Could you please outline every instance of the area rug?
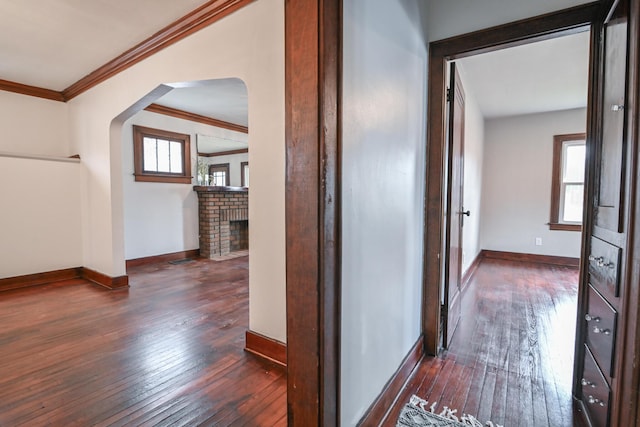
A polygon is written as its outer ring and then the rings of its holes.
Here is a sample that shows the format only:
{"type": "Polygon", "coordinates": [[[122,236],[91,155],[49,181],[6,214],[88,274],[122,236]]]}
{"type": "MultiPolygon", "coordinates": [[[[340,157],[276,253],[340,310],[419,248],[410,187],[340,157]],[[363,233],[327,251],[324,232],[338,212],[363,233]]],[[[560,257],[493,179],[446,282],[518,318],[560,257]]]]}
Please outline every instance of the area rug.
{"type": "Polygon", "coordinates": [[[413,395],[402,411],[396,425],[398,427],[504,427],[488,421],[484,424],[471,415],[463,415],[459,417],[456,414],[457,410],[449,408],[446,406],[438,413],[436,412],[437,402],[433,403],[430,407],[427,408],[428,402],[414,395],[413,395]]]}

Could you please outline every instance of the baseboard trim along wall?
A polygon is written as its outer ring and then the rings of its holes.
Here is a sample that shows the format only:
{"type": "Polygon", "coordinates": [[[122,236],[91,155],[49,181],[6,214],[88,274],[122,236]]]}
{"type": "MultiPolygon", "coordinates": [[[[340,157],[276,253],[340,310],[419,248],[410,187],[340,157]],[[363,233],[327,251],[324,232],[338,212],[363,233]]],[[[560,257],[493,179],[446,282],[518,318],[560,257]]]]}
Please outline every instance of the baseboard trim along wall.
{"type": "Polygon", "coordinates": [[[108,276],[102,273],[83,267],[82,270],[82,278],[88,280],[104,287],[112,290],[117,289],[128,288],[128,276],[126,275],[115,277],[108,276]]]}
{"type": "Polygon", "coordinates": [[[200,255],[200,249],[194,249],[192,250],[180,251],[172,253],[165,254],[126,260],[126,268],[128,269],[134,267],[145,265],[179,260],[189,258],[198,258],[200,255]]]}
{"type": "Polygon", "coordinates": [[[384,424],[390,410],[393,406],[398,396],[411,377],[414,371],[424,356],[424,335],[421,335],[408,353],[398,369],[385,386],[379,395],[369,408],[358,424],[359,427],[370,427],[379,426],[384,424]]]}
{"type": "Polygon", "coordinates": [[[31,274],[0,279],[0,291],[4,291],[48,284],[66,280],[77,279],[85,279],[109,289],[120,289],[128,287],[128,276],[112,277],[108,276],[85,267],[71,268],[39,273],[31,274]]]}
{"type": "Polygon", "coordinates": [[[82,277],[82,268],[69,268],[58,270],[6,278],[0,279],[0,291],[3,291],[28,287],[42,285],[60,281],[73,279],[82,277]]]}
{"type": "Polygon", "coordinates": [[[536,263],[579,268],[580,263],[580,259],[576,258],[544,255],[508,252],[487,250],[482,249],[480,257],[490,259],[499,259],[511,261],[518,261],[536,263]]]}
{"type": "Polygon", "coordinates": [[[482,251],[480,251],[476,256],[474,260],[470,265],[463,275],[462,279],[461,288],[463,291],[467,287],[471,279],[475,273],[479,266],[483,258],[482,251]]]}
{"type": "Polygon", "coordinates": [[[249,330],[246,331],[245,351],[278,364],[286,367],[287,363],[287,351],[286,344],[249,330]]]}

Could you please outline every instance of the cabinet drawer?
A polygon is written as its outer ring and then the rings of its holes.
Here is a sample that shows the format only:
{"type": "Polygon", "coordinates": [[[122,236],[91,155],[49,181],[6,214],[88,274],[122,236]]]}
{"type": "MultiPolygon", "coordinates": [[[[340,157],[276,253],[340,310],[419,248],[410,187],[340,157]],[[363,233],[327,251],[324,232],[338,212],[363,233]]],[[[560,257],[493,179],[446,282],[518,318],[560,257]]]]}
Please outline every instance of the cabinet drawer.
{"type": "Polygon", "coordinates": [[[613,366],[615,342],[617,316],[616,312],[590,284],[588,299],[588,309],[585,317],[587,342],[595,358],[598,362],[604,373],[610,378],[613,374],[613,366]]]}
{"type": "Polygon", "coordinates": [[[600,239],[593,237],[591,240],[591,252],[589,256],[589,263],[590,283],[604,294],[611,297],[619,297],[619,282],[621,254],[621,249],[600,239]]]}
{"type": "Polygon", "coordinates": [[[584,357],[584,364],[583,375],[581,380],[582,388],[582,398],[589,414],[593,427],[606,427],[609,415],[610,389],[608,384],[594,360],[593,355],[585,344],[584,357]]]}

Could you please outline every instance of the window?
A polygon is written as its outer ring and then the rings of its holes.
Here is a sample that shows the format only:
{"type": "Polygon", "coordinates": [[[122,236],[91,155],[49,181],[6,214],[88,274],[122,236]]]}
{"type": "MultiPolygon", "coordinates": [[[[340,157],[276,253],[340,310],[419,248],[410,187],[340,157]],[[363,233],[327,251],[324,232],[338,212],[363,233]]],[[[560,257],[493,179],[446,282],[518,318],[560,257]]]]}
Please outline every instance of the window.
{"type": "Polygon", "coordinates": [[[229,162],[224,164],[213,164],[209,166],[210,184],[212,186],[229,186],[229,180],[230,182],[229,173],[229,162]]]}
{"type": "Polygon", "coordinates": [[[241,162],[241,186],[244,187],[249,187],[249,163],[247,162],[241,162]]]}
{"type": "Polygon", "coordinates": [[[134,156],[134,175],[136,181],[177,183],[190,184],[192,179],[191,175],[190,152],[190,139],[189,135],[138,126],[133,126],[134,156]]]}
{"type": "Polygon", "coordinates": [[[585,167],[586,140],[585,133],[578,134],[558,135],[554,136],[553,173],[552,182],[551,217],[549,225],[551,230],[558,230],[581,231],[583,207],[584,175],[585,167]]]}

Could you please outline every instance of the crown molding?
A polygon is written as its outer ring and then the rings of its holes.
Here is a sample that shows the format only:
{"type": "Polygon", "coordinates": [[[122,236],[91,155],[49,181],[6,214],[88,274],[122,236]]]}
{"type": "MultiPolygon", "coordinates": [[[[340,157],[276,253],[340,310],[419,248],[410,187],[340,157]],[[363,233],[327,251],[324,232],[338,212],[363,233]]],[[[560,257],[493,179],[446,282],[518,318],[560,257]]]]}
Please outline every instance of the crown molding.
{"type": "Polygon", "coordinates": [[[153,103],[146,107],[145,110],[151,112],[165,115],[196,122],[202,123],[208,125],[244,133],[248,133],[248,127],[197,114],[153,103]]]}
{"type": "Polygon", "coordinates": [[[255,0],[211,0],[198,8],[167,26],[153,35],[87,75],[62,91],[65,100],[70,100],[84,92],[163,49],[177,42],[254,1],[255,0]]]}
{"type": "Polygon", "coordinates": [[[0,79],[0,90],[12,92],[24,95],[32,96],[57,101],[64,102],[65,100],[64,95],[60,92],[49,89],[38,87],[0,79]]]}

